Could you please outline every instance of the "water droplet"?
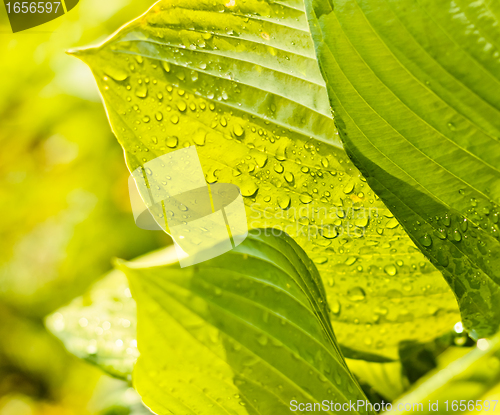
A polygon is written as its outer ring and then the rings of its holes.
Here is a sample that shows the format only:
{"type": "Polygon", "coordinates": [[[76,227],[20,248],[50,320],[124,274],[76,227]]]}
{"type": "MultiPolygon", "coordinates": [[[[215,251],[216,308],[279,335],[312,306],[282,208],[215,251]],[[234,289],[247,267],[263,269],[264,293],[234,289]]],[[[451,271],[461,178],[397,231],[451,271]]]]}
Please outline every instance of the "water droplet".
{"type": "Polygon", "coordinates": [[[354,183],[350,183],[346,184],[343,190],[344,193],[346,194],[350,194],[354,189],[354,183]]]}
{"type": "Polygon", "coordinates": [[[170,120],[173,124],[177,124],[179,121],[179,116],[175,114],[170,118],[170,120]]]}
{"type": "Polygon", "coordinates": [[[386,315],[388,314],[388,310],[387,308],[382,306],[379,306],[374,309],[374,313],[381,315],[386,315]]]}
{"type": "Polygon", "coordinates": [[[255,195],[258,190],[258,186],[252,181],[251,180],[247,180],[242,184],[241,189],[241,194],[246,197],[250,197],[255,195]]]}
{"type": "Polygon", "coordinates": [[[238,137],[242,137],[244,134],[244,130],[241,125],[237,124],[236,124],[233,129],[233,133],[238,137]]]}
{"type": "Polygon", "coordinates": [[[207,173],[205,177],[206,177],[206,179],[207,183],[212,184],[217,182],[218,181],[218,177],[217,175],[218,169],[217,169],[214,167],[212,167],[207,173]]]}
{"type": "Polygon", "coordinates": [[[178,142],[178,137],[174,136],[168,136],[166,140],[166,145],[171,148],[175,148],[177,146],[178,142]]]}
{"type": "Polygon", "coordinates": [[[393,264],[389,264],[384,267],[384,271],[389,275],[391,276],[395,276],[397,273],[397,269],[393,264]]]}
{"type": "Polygon", "coordinates": [[[467,218],[463,218],[463,220],[460,224],[460,227],[463,232],[466,232],[468,228],[468,222],[467,218]]]}
{"type": "Polygon", "coordinates": [[[432,238],[430,237],[431,236],[427,234],[423,236],[418,241],[425,247],[430,247],[432,244],[432,238]]]}
{"type": "Polygon", "coordinates": [[[363,228],[367,227],[369,220],[368,216],[363,218],[357,219],[354,220],[354,224],[359,227],[363,228]]]}
{"type": "Polygon", "coordinates": [[[313,199],[311,195],[310,194],[305,192],[306,193],[302,193],[299,198],[302,203],[306,204],[310,203],[313,199]]]}
{"type": "Polygon", "coordinates": [[[446,226],[449,227],[451,223],[451,217],[450,219],[449,215],[445,215],[442,219],[442,223],[446,226]]]}
{"type": "Polygon", "coordinates": [[[443,249],[439,249],[437,253],[437,260],[440,265],[444,267],[447,267],[449,264],[449,260],[448,256],[443,249]]]}
{"type": "Polygon", "coordinates": [[[357,257],[348,257],[345,261],[344,263],[349,266],[354,264],[357,260],[357,257]]]}
{"type": "Polygon", "coordinates": [[[338,300],[334,299],[336,300],[331,301],[331,312],[335,315],[339,315],[341,311],[341,304],[338,300]]]}
{"type": "Polygon", "coordinates": [[[457,229],[456,228],[453,232],[453,240],[457,242],[460,242],[462,240],[462,236],[459,230],[457,229]]]}
{"type": "Polygon", "coordinates": [[[260,345],[265,346],[268,344],[268,340],[267,336],[263,335],[261,335],[260,337],[259,335],[258,341],[260,345]]]}
{"type": "Polygon", "coordinates": [[[347,297],[350,301],[357,302],[363,301],[366,297],[366,294],[364,290],[360,287],[355,287],[347,291],[347,297]]]}
{"type": "Polygon", "coordinates": [[[292,183],[294,181],[294,177],[293,173],[289,172],[286,172],[284,176],[286,181],[289,183],[292,183]]]}
{"type": "Polygon", "coordinates": [[[338,235],[337,227],[333,225],[328,225],[321,228],[321,234],[324,238],[329,239],[333,239],[337,237],[338,235]]]}
{"type": "Polygon", "coordinates": [[[445,240],[447,238],[447,234],[445,229],[438,229],[437,234],[438,238],[442,240],[445,240]]]}
{"type": "Polygon", "coordinates": [[[274,168],[275,172],[280,173],[282,173],[284,171],[284,167],[279,163],[274,166],[274,168]]]}
{"type": "Polygon", "coordinates": [[[396,218],[392,218],[387,222],[386,227],[389,229],[393,229],[400,225],[396,218]]]}
{"type": "Polygon", "coordinates": [[[140,85],[135,89],[135,93],[137,97],[142,98],[146,98],[148,94],[148,90],[146,86],[144,85],[140,85]]]}
{"type": "Polygon", "coordinates": [[[107,68],[106,67],[105,72],[108,76],[116,81],[120,82],[126,80],[128,77],[128,73],[126,70],[113,66],[111,66],[107,68]]]}
{"type": "Polygon", "coordinates": [[[290,207],[291,199],[288,195],[283,195],[278,197],[278,205],[279,205],[281,209],[285,210],[289,208],[290,207]]]}
{"type": "Polygon", "coordinates": [[[193,136],[193,140],[195,144],[199,146],[203,146],[205,143],[206,135],[204,131],[199,131],[193,136]]]}
{"type": "Polygon", "coordinates": [[[162,121],[163,119],[163,114],[161,112],[157,112],[155,115],[156,120],[158,121],[162,121]]]}

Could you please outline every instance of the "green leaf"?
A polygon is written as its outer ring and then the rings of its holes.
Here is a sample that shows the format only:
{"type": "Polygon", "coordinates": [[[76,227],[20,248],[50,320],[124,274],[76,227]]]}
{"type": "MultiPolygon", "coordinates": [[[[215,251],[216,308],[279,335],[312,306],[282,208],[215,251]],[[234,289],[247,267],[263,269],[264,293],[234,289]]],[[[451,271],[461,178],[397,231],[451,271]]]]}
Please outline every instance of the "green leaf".
{"type": "MultiPolygon", "coordinates": [[[[465,410],[460,410],[460,400],[464,401],[466,406],[470,400],[474,402],[474,410],[469,412],[478,414],[479,405],[476,409],[476,402],[481,400],[483,405],[487,403],[481,398],[488,396],[488,392],[498,385],[500,378],[500,338],[498,335],[489,340],[482,339],[478,342],[478,346],[469,352],[466,348],[451,347],[439,358],[443,361],[438,367],[423,378],[406,394],[393,403],[393,413],[417,413],[421,414],[432,413],[470,413],[465,410]],[[429,402],[440,410],[434,411],[429,409],[429,402]],[[458,411],[452,407],[453,400],[458,407],[458,411]],[[403,410],[406,404],[406,409],[413,408],[413,410],[403,410]],[[446,410],[446,401],[448,401],[448,410],[446,410]]],[[[498,406],[498,401],[490,401],[489,413],[493,412],[494,406],[498,406]]]]}
{"type": "MultiPolygon", "coordinates": [[[[61,308],[45,319],[45,324],[48,329],[63,342],[67,350],[80,358],[98,366],[110,375],[130,381],[133,366],[138,356],[136,326],[136,307],[135,302],[131,295],[127,278],[120,270],[114,270],[95,283],[86,294],[73,300],[70,304],[61,308]]],[[[176,262],[175,252],[173,247],[157,251],[135,259],[134,263],[145,265],[166,264],[176,262]]]]}
{"type": "Polygon", "coordinates": [[[418,250],[389,211],[374,194],[341,147],[335,131],[324,83],[318,68],[302,1],[226,1],[171,0],[159,2],[146,14],[126,26],[99,47],[72,52],[91,66],[102,95],[112,127],[125,151],[128,167],[132,171],[155,157],[195,144],[208,183],[233,183],[239,186],[245,199],[249,228],[278,227],[291,235],[315,262],[325,283],[333,321],[346,356],[376,359],[397,359],[398,344],[403,340],[427,341],[451,329],[459,318],[455,299],[440,274],[418,250]]]}
{"type": "Polygon", "coordinates": [[[320,403],[325,400],[341,403],[366,399],[347,367],[338,346],[329,320],[325,292],[315,266],[300,247],[289,237],[266,236],[262,230],[255,230],[237,248],[221,256],[182,270],[178,265],[146,267],[132,263],[123,263],[121,267],[129,279],[133,296],[137,302],[139,359],[134,369],[133,383],[147,406],[160,415],[169,413],[252,414],[273,414],[287,412],[291,405],[290,401],[320,403]]]}
{"type": "Polygon", "coordinates": [[[351,158],[424,254],[441,270],[457,297],[465,326],[474,338],[489,336],[497,331],[500,320],[500,250],[498,221],[500,193],[500,41],[500,3],[488,1],[372,0],[307,0],[308,13],[318,58],[328,86],[328,91],[341,137],[351,158]]]}

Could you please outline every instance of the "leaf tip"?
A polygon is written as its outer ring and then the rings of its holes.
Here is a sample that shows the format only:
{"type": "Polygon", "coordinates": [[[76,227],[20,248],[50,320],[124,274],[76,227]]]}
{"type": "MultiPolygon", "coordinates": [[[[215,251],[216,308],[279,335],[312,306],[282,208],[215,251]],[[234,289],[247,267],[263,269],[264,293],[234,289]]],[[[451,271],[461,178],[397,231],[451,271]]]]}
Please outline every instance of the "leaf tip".
{"type": "Polygon", "coordinates": [[[88,57],[94,53],[95,48],[90,47],[92,48],[75,48],[66,50],[66,54],[77,58],[81,60],[86,63],[87,63],[87,57],[88,57]]]}

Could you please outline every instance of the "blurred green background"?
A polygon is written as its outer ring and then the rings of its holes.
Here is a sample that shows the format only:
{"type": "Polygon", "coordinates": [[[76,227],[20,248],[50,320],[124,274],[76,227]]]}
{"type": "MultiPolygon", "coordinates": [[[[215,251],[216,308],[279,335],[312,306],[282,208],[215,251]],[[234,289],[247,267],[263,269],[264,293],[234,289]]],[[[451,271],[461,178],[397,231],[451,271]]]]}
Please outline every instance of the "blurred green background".
{"type": "Polygon", "coordinates": [[[96,368],[68,354],[59,341],[44,329],[43,318],[81,293],[97,278],[110,269],[113,257],[132,258],[168,243],[168,236],[162,233],[141,230],[135,226],[130,209],[127,184],[128,174],[121,149],[112,134],[90,70],[81,62],[65,54],[68,49],[101,41],[120,26],[142,13],[152,5],[152,0],[83,0],[71,12],[49,23],[15,34],[11,31],[4,6],[0,7],[0,213],[0,415],[126,414],[144,412],[134,392],[123,382],[109,378],[96,368]]]}

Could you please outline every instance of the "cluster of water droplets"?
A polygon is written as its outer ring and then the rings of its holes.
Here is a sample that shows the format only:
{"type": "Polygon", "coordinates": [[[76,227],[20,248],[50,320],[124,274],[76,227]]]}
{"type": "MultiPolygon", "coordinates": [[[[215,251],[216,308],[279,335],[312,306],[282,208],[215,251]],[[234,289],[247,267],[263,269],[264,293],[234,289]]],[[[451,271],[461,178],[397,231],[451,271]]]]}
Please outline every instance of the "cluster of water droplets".
{"type": "Polygon", "coordinates": [[[94,286],[91,291],[82,298],[78,298],[52,315],[47,320],[47,325],[65,344],[68,349],[76,355],[96,363],[121,376],[130,378],[133,366],[139,354],[137,347],[136,332],[136,307],[124,275],[116,271],[94,286]]]}

